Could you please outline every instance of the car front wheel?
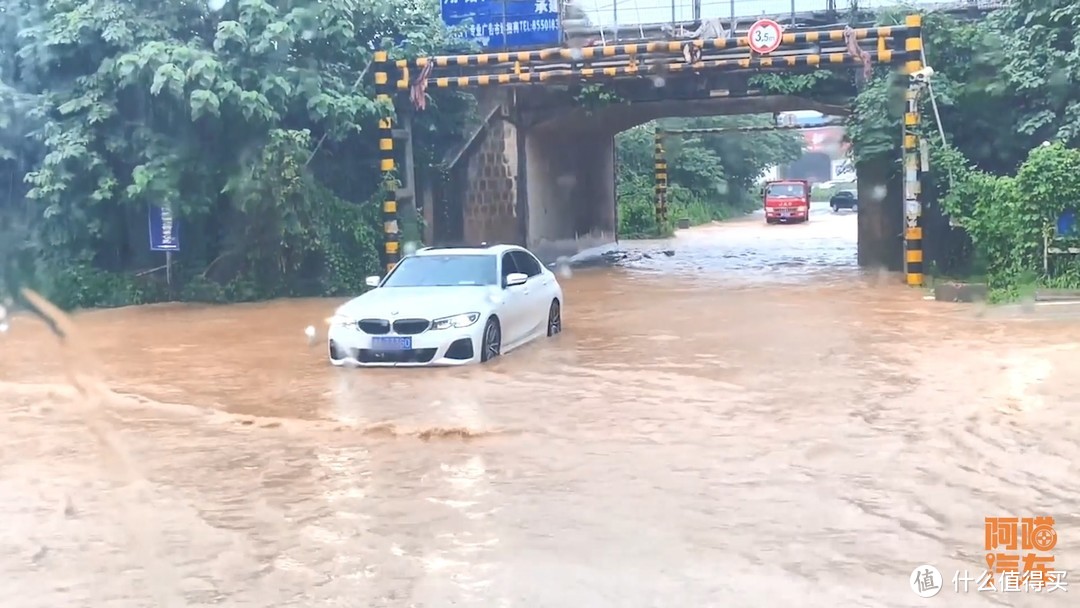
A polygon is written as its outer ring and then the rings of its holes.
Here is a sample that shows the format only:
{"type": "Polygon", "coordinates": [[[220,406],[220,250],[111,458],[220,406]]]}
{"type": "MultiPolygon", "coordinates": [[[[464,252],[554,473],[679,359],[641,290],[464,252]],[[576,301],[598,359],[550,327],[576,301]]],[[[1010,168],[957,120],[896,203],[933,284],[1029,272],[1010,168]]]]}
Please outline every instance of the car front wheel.
{"type": "Polygon", "coordinates": [[[497,319],[493,317],[486,322],[483,334],[481,348],[481,361],[486,362],[498,357],[501,352],[501,328],[497,319]]]}

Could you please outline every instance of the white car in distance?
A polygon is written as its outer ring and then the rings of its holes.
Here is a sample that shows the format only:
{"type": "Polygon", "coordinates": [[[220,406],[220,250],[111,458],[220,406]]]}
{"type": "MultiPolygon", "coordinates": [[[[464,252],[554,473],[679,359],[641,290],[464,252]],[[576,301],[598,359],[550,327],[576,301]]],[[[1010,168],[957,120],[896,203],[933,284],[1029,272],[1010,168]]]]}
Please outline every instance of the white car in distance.
{"type": "Polygon", "coordinates": [[[385,278],[369,277],[365,280],[373,289],[339,307],[330,321],[328,347],[330,362],[336,366],[406,366],[457,365],[488,361],[542,336],[554,336],[562,331],[563,292],[554,274],[525,249],[511,244],[474,247],[425,248],[403,258],[385,278]]]}

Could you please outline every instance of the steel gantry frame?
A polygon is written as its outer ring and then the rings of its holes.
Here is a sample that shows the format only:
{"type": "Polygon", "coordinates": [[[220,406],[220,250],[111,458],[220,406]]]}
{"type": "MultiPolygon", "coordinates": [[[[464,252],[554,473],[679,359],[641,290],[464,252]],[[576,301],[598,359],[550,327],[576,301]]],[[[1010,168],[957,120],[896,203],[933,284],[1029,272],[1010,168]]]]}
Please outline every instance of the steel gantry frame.
{"type": "MultiPolygon", "coordinates": [[[[780,48],[765,56],[753,53],[746,36],[724,38],[645,42],[577,48],[555,48],[398,59],[391,58],[385,49],[375,52],[376,102],[388,108],[394,108],[395,94],[408,91],[413,104],[420,106],[428,86],[440,89],[551,84],[610,83],[657,75],[692,76],[713,73],[739,73],[767,71],[796,72],[864,66],[864,62],[902,67],[909,77],[922,69],[921,15],[910,15],[902,26],[793,32],[782,34],[780,48]],[[858,45],[872,42],[872,51],[858,45]]],[[[392,110],[379,121],[380,168],[385,196],[382,207],[385,264],[388,272],[401,259],[397,201],[398,178],[392,110]]],[[[913,200],[920,206],[913,222],[908,214],[907,246],[908,284],[922,284],[921,208],[916,185],[913,200]]],[[[912,154],[917,154],[918,88],[913,84],[908,95],[916,95],[904,117],[904,151],[909,154],[909,136],[913,142],[912,154]]],[[[666,165],[663,178],[666,196],[666,165]]]]}

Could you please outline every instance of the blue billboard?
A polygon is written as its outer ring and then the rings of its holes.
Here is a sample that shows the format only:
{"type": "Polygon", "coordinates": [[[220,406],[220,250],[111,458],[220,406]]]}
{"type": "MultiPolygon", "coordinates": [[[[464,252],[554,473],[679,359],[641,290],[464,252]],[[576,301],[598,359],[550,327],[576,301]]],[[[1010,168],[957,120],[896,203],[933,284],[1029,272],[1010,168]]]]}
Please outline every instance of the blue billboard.
{"type": "Polygon", "coordinates": [[[180,235],[179,224],[175,219],[170,208],[150,204],[149,211],[149,225],[150,247],[151,251],[180,251],[180,235]]]}
{"type": "Polygon", "coordinates": [[[500,50],[537,47],[552,47],[561,44],[558,0],[440,0],[442,19],[445,24],[452,27],[464,26],[464,38],[477,42],[484,50],[500,50]]]}

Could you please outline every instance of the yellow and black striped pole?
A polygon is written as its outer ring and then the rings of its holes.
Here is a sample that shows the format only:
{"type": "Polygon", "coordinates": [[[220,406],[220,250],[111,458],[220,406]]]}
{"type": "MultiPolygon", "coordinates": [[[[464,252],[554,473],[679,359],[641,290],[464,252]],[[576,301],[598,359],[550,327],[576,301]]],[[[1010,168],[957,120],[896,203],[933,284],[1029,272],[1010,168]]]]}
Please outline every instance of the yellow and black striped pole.
{"type": "MultiPolygon", "coordinates": [[[[395,171],[394,139],[392,118],[386,117],[379,120],[380,171],[382,175],[384,196],[382,208],[384,257],[385,270],[387,274],[391,271],[399,260],[400,249],[396,195],[398,186],[395,171]]],[[[392,103],[390,77],[389,72],[391,65],[386,51],[376,51],[374,58],[376,65],[375,79],[376,89],[376,102],[392,103]]]]}
{"type": "Polygon", "coordinates": [[[906,106],[904,116],[903,145],[904,172],[905,262],[906,283],[910,286],[922,286],[924,282],[924,263],[920,163],[918,128],[920,120],[919,107],[919,96],[924,84],[916,81],[914,75],[924,67],[921,57],[922,46],[921,29],[922,22],[921,15],[911,15],[906,18],[907,33],[905,47],[910,59],[904,64],[904,73],[910,78],[905,94],[906,106]]]}
{"type": "Polygon", "coordinates": [[[668,182],[668,172],[664,149],[664,131],[658,127],[654,133],[654,158],[655,180],[655,217],[658,230],[662,228],[667,218],[667,211],[666,198],[668,182]]]}

